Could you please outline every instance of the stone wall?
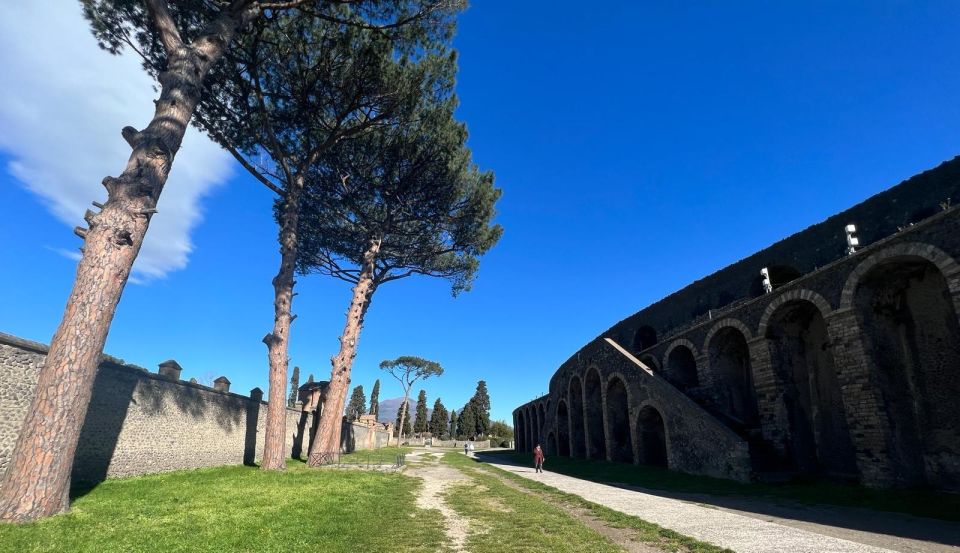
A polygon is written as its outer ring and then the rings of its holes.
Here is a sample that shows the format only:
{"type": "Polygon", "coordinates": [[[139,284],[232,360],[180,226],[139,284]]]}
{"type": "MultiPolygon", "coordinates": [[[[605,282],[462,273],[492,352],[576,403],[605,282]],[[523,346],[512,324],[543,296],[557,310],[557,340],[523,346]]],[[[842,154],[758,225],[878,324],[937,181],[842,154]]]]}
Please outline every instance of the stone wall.
{"type": "MultiPolygon", "coordinates": [[[[74,480],[97,482],[107,477],[126,476],[184,469],[256,462],[262,454],[266,407],[260,389],[254,389],[249,397],[164,377],[105,355],[96,377],[90,407],[82,428],[73,473],[74,480]]],[[[33,395],[37,375],[47,350],[45,345],[0,333],[0,478],[6,470],[15,441],[33,395]]],[[[289,454],[305,457],[307,448],[301,438],[312,426],[312,415],[288,408],[287,417],[286,447],[289,454]]]]}
{"type": "Polygon", "coordinates": [[[574,354],[550,379],[549,394],[514,411],[518,450],[527,451],[538,441],[562,455],[662,465],[682,471],[736,478],[794,474],[880,486],[919,486],[960,491],[960,359],[960,209],[946,200],[960,200],[960,157],[920,175],[697,282],[618,323],[574,354]],[[761,266],[785,268],[770,293],[754,289],[761,266]],[[857,223],[862,246],[852,256],[844,253],[843,225],[857,223]],[[631,357],[651,371],[628,370],[631,357]]]}
{"type": "Polygon", "coordinates": [[[344,419],[341,437],[341,450],[347,453],[360,450],[378,449],[389,445],[390,434],[384,427],[384,425],[378,423],[370,424],[365,424],[360,421],[349,422],[344,419]]]}

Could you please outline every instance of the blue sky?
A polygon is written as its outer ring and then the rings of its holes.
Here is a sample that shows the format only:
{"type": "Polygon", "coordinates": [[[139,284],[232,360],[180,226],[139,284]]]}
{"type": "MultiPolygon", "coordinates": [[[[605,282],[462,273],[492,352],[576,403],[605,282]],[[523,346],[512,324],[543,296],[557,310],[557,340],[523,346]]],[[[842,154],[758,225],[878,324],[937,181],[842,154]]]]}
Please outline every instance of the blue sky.
{"type": "MultiPolygon", "coordinates": [[[[421,278],[387,284],[373,298],[352,380],[370,390],[381,360],[407,354],[438,360],[447,374],[425,384],[431,404],[439,394],[447,406],[459,410],[481,378],[489,383],[495,418],[508,418],[513,407],[544,392],[555,367],[610,325],[686,284],[960,152],[960,4],[953,2],[625,2],[595,10],[580,2],[516,2],[478,0],[462,17],[456,45],[460,51],[459,116],[468,123],[475,159],[482,168],[494,170],[503,193],[498,219],[506,231],[500,244],[485,257],[473,291],[453,300],[446,282],[421,278]]],[[[54,40],[86,35],[82,20],[60,2],[53,44],[36,38],[50,12],[41,3],[4,23],[0,60],[8,70],[0,94],[0,330],[46,343],[58,324],[76,265],[65,254],[81,244],[71,232],[88,200],[103,198],[98,180],[121,169],[125,158],[119,127],[145,124],[152,93],[132,57],[116,58],[73,44],[64,52],[54,40]],[[99,77],[94,92],[75,84],[99,77]]],[[[192,135],[178,156],[137,281],[126,288],[105,351],[154,370],[166,358],[179,360],[187,378],[226,375],[239,393],[266,384],[266,350],[260,340],[272,325],[272,277],[279,263],[269,195],[199,135],[192,135]]],[[[325,380],[349,300],[348,285],[317,276],[299,278],[290,362],[325,380]]],[[[397,384],[384,381],[383,398],[400,395],[397,384]]]]}

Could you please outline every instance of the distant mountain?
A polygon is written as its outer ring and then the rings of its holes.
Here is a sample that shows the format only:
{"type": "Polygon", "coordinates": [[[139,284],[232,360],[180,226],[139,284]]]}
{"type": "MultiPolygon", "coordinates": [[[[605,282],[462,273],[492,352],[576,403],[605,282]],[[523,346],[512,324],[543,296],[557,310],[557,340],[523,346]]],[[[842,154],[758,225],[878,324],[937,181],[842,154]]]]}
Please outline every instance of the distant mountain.
{"type": "MultiPolygon", "coordinates": [[[[402,397],[380,400],[379,409],[378,421],[385,423],[395,423],[398,412],[403,401],[402,397]]],[[[416,399],[412,398],[409,401],[409,415],[411,418],[411,427],[416,419],[416,415],[417,403],[416,399]]],[[[427,412],[428,421],[433,410],[428,407],[427,412]]]]}

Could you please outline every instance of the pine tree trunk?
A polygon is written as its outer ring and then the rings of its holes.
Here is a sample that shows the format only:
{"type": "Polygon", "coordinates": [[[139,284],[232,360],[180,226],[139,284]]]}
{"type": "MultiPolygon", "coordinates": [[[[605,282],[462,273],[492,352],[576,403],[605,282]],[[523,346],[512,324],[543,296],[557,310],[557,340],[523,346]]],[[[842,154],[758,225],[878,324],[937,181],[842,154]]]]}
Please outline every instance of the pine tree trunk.
{"type": "Polygon", "coordinates": [[[159,75],[161,94],[156,103],[155,114],[147,128],[140,132],[126,126],[121,133],[133,150],[124,171],[118,178],[106,177],[103,182],[109,197],[99,213],[88,211],[85,217],[90,229],[77,228],[75,232],[85,239],[83,253],[62,320],[51,341],[49,351],[39,373],[37,387],[14,448],[12,457],[0,488],[0,521],[24,522],[66,511],[69,507],[70,477],[80,431],[87,412],[97,368],[114,314],[177,152],[200,95],[203,80],[232,40],[242,18],[237,15],[217,21],[211,34],[202,35],[193,45],[182,45],[168,53],[168,69],[159,75]]]}
{"type": "Polygon", "coordinates": [[[399,426],[397,430],[397,444],[399,447],[402,443],[402,439],[405,437],[403,432],[407,415],[409,410],[409,389],[405,391],[404,399],[401,405],[401,416],[399,422],[399,426]]]}
{"type": "Polygon", "coordinates": [[[291,312],[297,251],[297,233],[300,203],[303,187],[303,177],[298,175],[288,188],[284,202],[280,238],[281,265],[273,281],[275,320],[272,333],[266,335],[263,340],[268,349],[269,373],[269,386],[263,456],[261,466],[262,470],[285,470],[286,403],[289,333],[293,317],[291,312]]]}
{"type": "Polygon", "coordinates": [[[332,368],[330,381],[317,432],[309,457],[309,465],[315,467],[329,462],[331,456],[340,450],[343,411],[350,380],[350,376],[364,317],[376,288],[374,277],[375,262],[380,246],[380,239],[371,240],[363,257],[363,264],[358,281],[353,289],[351,305],[347,312],[346,324],[340,338],[340,348],[338,354],[331,359],[332,368]]]}

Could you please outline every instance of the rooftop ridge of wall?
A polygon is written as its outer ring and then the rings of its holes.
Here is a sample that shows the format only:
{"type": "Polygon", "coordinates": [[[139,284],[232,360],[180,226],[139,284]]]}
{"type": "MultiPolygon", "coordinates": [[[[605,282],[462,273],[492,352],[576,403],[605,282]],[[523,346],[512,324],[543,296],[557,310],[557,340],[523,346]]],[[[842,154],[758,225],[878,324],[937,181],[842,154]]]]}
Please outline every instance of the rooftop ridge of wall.
{"type": "MultiPolygon", "coordinates": [[[[139,377],[167,383],[225,396],[251,401],[258,401],[263,405],[268,404],[263,399],[263,392],[258,388],[254,388],[249,396],[233,392],[218,390],[212,387],[201,384],[180,379],[172,379],[156,372],[152,372],[141,366],[127,362],[119,358],[103,353],[98,369],[106,368],[132,373],[139,377]]],[[[0,344],[45,355],[49,352],[49,346],[45,344],[6,333],[0,331],[0,344]]],[[[287,410],[300,413],[298,409],[286,407],[287,410]]]]}
{"type": "Polygon", "coordinates": [[[690,304],[691,297],[704,297],[707,290],[718,290],[714,295],[729,294],[729,300],[703,305],[702,311],[721,309],[738,301],[749,299],[749,281],[742,278],[746,275],[755,277],[761,267],[773,265],[791,265],[800,271],[801,278],[845,258],[844,225],[852,223],[858,224],[858,235],[864,248],[898,233],[902,227],[923,222],[939,211],[939,202],[950,199],[960,202],[960,155],[907,179],[817,223],[813,224],[739,260],[725,266],[693,282],[617,322],[598,336],[607,336],[624,326],[642,321],[650,325],[661,335],[697,317],[684,315],[681,321],[669,322],[670,317],[663,312],[675,310],[678,303],[690,304]],[[930,214],[914,221],[910,218],[928,210],[930,214]]]}

